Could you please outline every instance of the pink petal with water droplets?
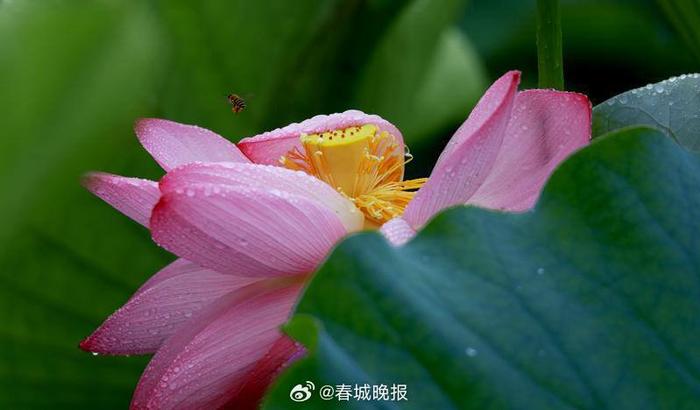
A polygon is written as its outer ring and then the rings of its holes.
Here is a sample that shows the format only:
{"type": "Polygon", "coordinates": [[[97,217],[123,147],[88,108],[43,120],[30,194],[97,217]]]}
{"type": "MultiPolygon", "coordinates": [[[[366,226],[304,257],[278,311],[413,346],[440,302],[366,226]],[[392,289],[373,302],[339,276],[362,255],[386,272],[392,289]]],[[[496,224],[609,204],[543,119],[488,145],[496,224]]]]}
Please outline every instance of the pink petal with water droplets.
{"type": "Polygon", "coordinates": [[[416,232],[401,216],[390,220],[381,226],[380,231],[393,246],[400,246],[406,243],[416,235],[416,232]]]}
{"type": "Polygon", "coordinates": [[[114,313],[92,334],[79,344],[82,350],[103,354],[125,355],[154,353],[166,339],[172,335],[198,311],[209,303],[221,296],[234,290],[252,283],[254,279],[218,273],[198,266],[183,259],[179,259],[157,273],[138,290],[126,304],[114,313]]]}
{"type": "Polygon", "coordinates": [[[248,186],[254,188],[263,188],[269,190],[278,190],[308,198],[332,210],[341,221],[349,233],[362,229],[364,219],[363,215],[350,200],[344,197],[324,182],[301,171],[294,171],[279,167],[255,164],[229,163],[196,163],[181,167],[167,174],[160,182],[162,192],[185,190],[192,184],[207,184],[225,186],[248,186]]]}
{"type": "Polygon", "coordinates": [[[302,357],[306,351],[302,345],[286,336],[283,335],[278,338],[264,357],[256,363],[255,367],[245,375],[245,384],[241,387],[236,387],[237,390],[227,404],[226,408],[247,409],[257,409],[264,395],[274,380],[281,372],[285,368],[295,361],[302,357]]]}
{"type": "Polygon", "coordinates": [[[127,216],[147,227],[148,227],[151,211],[161,195],[156,182],[144,179],[123,177],[116,175],[98,172],[93,172],[87,174],[83,179],[83,185],[91,192],[127,216]]]}
{"type": "Polygon", "coordinates": [[[403,137],[399,130],[391,123],[376,115],[369,115],[357,110],[349,110],[342,113],[327,115],[318,115],[299,123],[293,123],[287,126],[252,137],[242,139],[238,145],[242,152],[255,163],[280,166],[279,160],[281,156],[285,155],[291,150],[296,147],[301,149],[299,137],[303,134],[311,134],[367,124],[374,124],[382,131],[386,131],[395,137],[399,143],[399,149],[403,152],[403,137]]]}
{"type": "Polygon", "coordinates": [[[187,408],[217,408],[234,400],[249,382],[248,377],[282,335],[278,328],[287,319],[301,286],[298,279],[293,282],[275,279],[260,281],[232,292],[220,298],[201,311],[187,326],[166,341],[150,362],[140,380],[133,397],[131,406],[135,409],[152,408],[164,409],[187,408]]]}
{"type": "Polygon", "coordinates": [[[531,90],[518,93],[502,146],[492,170],[485,182],[468,202],[484,207],[514,211],[522,211],[530,208],[534,205],[545,182],[556,167],[560,163],[574,151],[589,143],[591,132],[591,105],[587,97],[580,94],[547,90],[531,90]]]}
{"type": "Polygon", "coordinates": [[[140,119],[135,126],[135,131],[140,142],[162,168],[168,171],[182,165],[196,161],[207,162],[250,162],[233,143],[211,131],[194,125],[188,125],[161,119],[140,119]]]}
{"type": "Polygon", "coordinates": [[[494,164],[500,149],[511,113],[520,77],[520,72],[511,71],[500,78],[488,89],[468,118],[456,132],[440,156],[427,182],[416,194],[405,210],[403,217],[416,230],[423,225],[436,213],[445,208],[466,202],[477,191],[489,174],[494,164]]]}
{"type": "Polygon", "coordinates": [[[153,239],[166,249],[181,257],[222,273],[259,277],[299,274],[313,271],[332,247],[346,232],[342,223],[332,210],[309,198],[277,190],[215,184],[192,184],[164,193],[152,213],[151,228],[153,239]]]}

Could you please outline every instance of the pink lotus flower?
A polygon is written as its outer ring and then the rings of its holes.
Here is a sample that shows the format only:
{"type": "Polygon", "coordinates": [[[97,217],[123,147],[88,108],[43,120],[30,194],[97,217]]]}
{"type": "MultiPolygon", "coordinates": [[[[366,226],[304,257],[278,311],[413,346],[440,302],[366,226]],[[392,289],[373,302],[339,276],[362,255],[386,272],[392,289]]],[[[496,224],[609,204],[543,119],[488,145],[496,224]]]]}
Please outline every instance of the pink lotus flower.
{"type": "Polygon", "coordinates": [[[532,208],[546,179],[563,159],[590,140],[591,107],[584,95],[546,90],[517,91],[520,73],[511,71],[495,81],[443,151],[429,179],[403,181],[404,147],[401,132],[382,118],[356,111],[317,117],[241,141],[237,146],[206,129],[155,119],[139,120],[135,130],[143,146],[168,173],[158,182],[93,172],[85,178],[87,188],[123,213],[150,229],[154,241],[180,258],[157,273],[80,345],[83,350],[104,354],[155,354],[138,383],[131,408],[214,408],[234,403],[239,409],[256,406],[273,377],[304,350],[277,329],[287,319],[305,281],[342,237],[354,231],[377,227],[397,247],[411,238],[431,217],[444,208],[465,203],[515,212],[532,208]]]}

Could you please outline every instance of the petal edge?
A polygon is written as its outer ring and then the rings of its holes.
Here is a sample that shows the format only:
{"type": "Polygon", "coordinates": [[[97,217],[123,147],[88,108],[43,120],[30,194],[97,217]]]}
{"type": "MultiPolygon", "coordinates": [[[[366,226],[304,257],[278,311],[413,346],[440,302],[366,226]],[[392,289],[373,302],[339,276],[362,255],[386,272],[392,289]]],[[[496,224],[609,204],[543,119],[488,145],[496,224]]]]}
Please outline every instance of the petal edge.
{"type": "Polygon", "coordinates": [[[518,93],[511,118],[506,131],[504,141],[491,173],[484,183],[468,202],[483,207],[513,211],[524,211],[534,206],[540,192],[548,178],[557,166],[567,157],[590,141],[591,129],[591,103],[585,95],[568,92],[535,89],[518,93]]]}
{"type": "Polygon", "coordinates": [[[89,352],[112,355],[130,355],[154,353],[168,337],[172,336],[182,326],[199,310],[222,295],[252,283],[253,279],[222,274],[198,266],[180,258],[155,274],[120,308],[111,315],[90,335],[80,343],[80,348],[89,352]]]}
{"type": "Polygon", "coordinates": [[[131,405],[131,409],[154,408],[216,408],[231,401],[246,383],[248,374],[282,335],[278,328],[287,318],[302,285],[297,279],[274,279],[257,282],[232,292],[220,298],[198,314],[187,328],[170,338],[156,354],[145,370],[136,389],[131,405]]]}
{"type": "Polygon", "coordinates": [[[92,172],[85,175],[82,180],[83,186],[95,195],[102,199],[119,211],[144,226],[148,227],[151,212],[160,197],[160,192],[156,182],[144,179],[125,177],[117,175],[100,172],[92,172]]]}
{"type": "Polygon", "coordinates": [[[168,120],[152,118],[144,118],[136,122],[134,129],[137,136],[142,145],[165,171],[169,171],[181,165],[197,161],[210,162],[249,162],[248,158],[231,142],[223,137],[207,129],[192,125],[183,124],[168,120]]]}
{"type": "Polygon", "coordinates": [[[221,273],[255,277],[283,276],[312,272],[330,249],[346,232],[339,218],[329,209],[308,198],[279,191],[238,186],[234,187],[215,184],[192,184],[180,189],[164,193],[154,209],[151,219],[151,234],[156,243],[179,256],[221,273]]]}
{"type": "Polygon", "coordinates": [[[451,206],[465,203],[479,188],[490,173],[499,152],[510,116],[521,74],[515,70],[505,74],[493,83],[472,111],[467,119],[454,134],[441,154],[427,182],[416,194],[405,210],[403,217],[414,229],[419,229],[434,215],[441,210],[451,206]]]}

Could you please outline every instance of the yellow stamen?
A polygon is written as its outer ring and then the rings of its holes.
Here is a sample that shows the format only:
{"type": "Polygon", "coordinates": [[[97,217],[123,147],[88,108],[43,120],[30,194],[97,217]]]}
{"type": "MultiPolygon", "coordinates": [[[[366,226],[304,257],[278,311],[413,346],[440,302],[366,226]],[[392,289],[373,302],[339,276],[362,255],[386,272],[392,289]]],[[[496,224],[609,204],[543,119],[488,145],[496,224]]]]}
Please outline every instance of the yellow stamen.
{"type": "Polygon", "coordinates": [[[295,148],[279,160],[287,168],[301,170],[326,182],[351,200],[364,214],[367,219],[366,227],[373,227],[401,215],[408,203],[427,179],[425,178],[403,181],[404,167],[411,157],[405,157],[394,136],[372,124],[364,125],[310,135],[304,134],[300,138],[303,150],[295,148]]]}

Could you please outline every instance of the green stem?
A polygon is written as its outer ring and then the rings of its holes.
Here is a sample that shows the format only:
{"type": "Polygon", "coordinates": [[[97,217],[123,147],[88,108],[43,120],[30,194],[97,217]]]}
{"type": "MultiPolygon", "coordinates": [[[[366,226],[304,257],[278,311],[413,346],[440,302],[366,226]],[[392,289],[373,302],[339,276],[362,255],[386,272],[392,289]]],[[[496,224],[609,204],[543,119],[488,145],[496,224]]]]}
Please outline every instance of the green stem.
{"type": "Polygon", "coordinates": [[[537,38],[538,60],[539,84],[539,88],[552,88],[560,90],[564,90],[564,84],[562,54],[562,36],[559,6],[559,0],[537,0],[537,38]]]}

